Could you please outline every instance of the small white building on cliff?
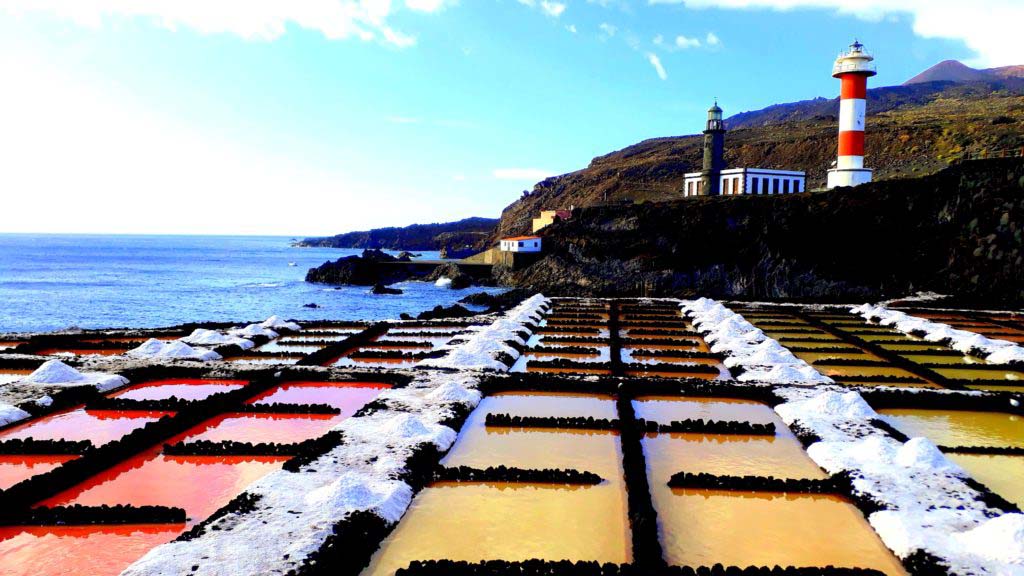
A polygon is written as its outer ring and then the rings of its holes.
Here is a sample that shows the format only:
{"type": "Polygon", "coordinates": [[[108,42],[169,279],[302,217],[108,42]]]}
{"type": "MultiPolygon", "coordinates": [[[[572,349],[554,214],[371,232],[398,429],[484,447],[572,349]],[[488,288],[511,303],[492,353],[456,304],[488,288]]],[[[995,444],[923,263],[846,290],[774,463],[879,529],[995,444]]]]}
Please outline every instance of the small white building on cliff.
{"type": "Polygon", "coordinates": [[[505,238],[500,241],[500,249],[502,252],[523,253],[538,253],[542,251],[542,239],[538,236],[521,236],[505,238]]]}

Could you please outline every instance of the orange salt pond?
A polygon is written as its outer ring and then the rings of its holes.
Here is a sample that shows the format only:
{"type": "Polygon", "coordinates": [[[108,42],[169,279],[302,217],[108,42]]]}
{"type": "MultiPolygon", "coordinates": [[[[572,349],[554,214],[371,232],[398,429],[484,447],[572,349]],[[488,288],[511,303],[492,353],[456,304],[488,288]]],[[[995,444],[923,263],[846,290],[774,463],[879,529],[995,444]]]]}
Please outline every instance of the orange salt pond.
{"type": "Polygon", "coordinates": [[[110,396],[132,400],[161,400],[175,397],[185,400],[202,400],[214,394],[236,390],[247,384],[246,380],[215,380],[193,379],[162,379],[140,383],[113,394],[110,396]]]}
{"type": "Polygon", "coordinates": [[[636,417],[664,424],[689,419],[696,419],[726,421],[739,421],[762,424],[775,423],[777,427],[784,427],[773,410],[765,404],[749,400],[713,397],[642,396],[633,401],[636,417]]]}
{"type": "Polygon", "coordinates": [[[76,457],[72,455],[0,455],[0,490],[5,490],[22,481],[42,473],[47,472],[76,457]]]}
{"type": "Polygon", "coordinates": [[[384,390],[390,388],[388,384],[360,382],[335,383],[319,381],[293,381],[279,385],[253,398],[249,403],[258,404],[326,404],[341,410],[341,418],[349,417],[380,394],[384,390]]]}
{"type": "Polygon", "coordinates": [[[515,484],[470,484],[438,483],[425,489],[416,497],[400,523],[375,554],[361,576],[390,576],[414,560],[446,559],[476,562],[497,559],[514,561],[535,558],[550,560],[588,560],[601,562],[624,563],[631,561],[630,540],[623,493],[606,486],[591,487],[515,484]]]}
{"type": "Polygon", "coordinates": [[[164,412],[107,410],[88,410],[81,408],[53,414],[11,428],[0,434],[0,440],[32,438],[40,440],[88,440],[97,446],[119,439],[130,432],[157,420],[168,413],[164,412]]]}
{"type": "Polygon", "coordinates": [[[0,528],[0,558],[2,562],[2,573],[6,576],[115,576],[155,546],[171,541],[183,531],[184,525],[130,525],[126,526],[90,526],[14,527],[0,528]]]}
{"type": "Polygon", "coordinates": [[[969,454],[947,453],[947,458],[964,468],[973,478],[980,482],[999,495],[1020,507],[1024,507],[1024,456],[969,454]]]}
{"type": "Polygon", "coordinates": [[[973,446],[1024,447],[1024,417],[1006,413],[994,412],[915,409],[884,409],[877,411],[889,422],[905,434],[912,437],[924,436],[936,444],[944,446],[973,446]]]}
{"type": "Polygon", "coordinates": [[[319,437],[344,418],[340,415],[285,414],[261,413],[254,414],[236,413],[228,413],[214,418],[187,432],[183,436],[185,442],[202,440],[214,442],[231,441],[257,443],[273,443],[292,444],[319,437]]]}
{"type": "Polygon", "coordinates": [[[740,566],[761,565],[825,566],[873,568],[892,576],[906,575],[901,564],[883,544],[857,508],[841,498],[825,495],[791,495],[680,489],[673,489],[670,496],[657,501],[664,553],[669,564],[684,566],[708,566],[718,563],[740,566]]]}
{"type": "Polygon", "coordinates": [[[155,449],[144,454],[131,458],[40,504],[46,506],[79,504],[92,506],[121,504],[144,505],[160,505],[184,508],[191,524],[201,521],[245,490],[248,485],[270,472],[277,470],[288,457],[218,456],[170,456],[158,453],[155,449]]]}

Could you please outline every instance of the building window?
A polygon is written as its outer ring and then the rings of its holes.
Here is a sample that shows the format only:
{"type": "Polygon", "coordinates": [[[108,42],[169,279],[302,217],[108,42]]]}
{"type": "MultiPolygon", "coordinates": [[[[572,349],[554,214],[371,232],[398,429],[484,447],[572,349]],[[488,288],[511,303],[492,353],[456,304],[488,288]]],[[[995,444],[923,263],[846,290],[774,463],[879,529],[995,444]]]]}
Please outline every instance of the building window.
{"type": "Polygon", "coordinates": [[[780,179],[776,178],[772,178],[772,193],[775,194],[779,194],[780,192],[780,179]]]}
{"type": "Polygon", "coordinates": [[[523,247],[524,245],[525,244],[521,241],[518,242],[518,247],[523,247]]]}
{"type": "Polygon", "coordinates": [[[741,181],[739,177],[735,177],[737,178],[734,178],[734,192],[737,194],[741,194],[743,191],[741,185],[741,181]]]}
{"type": "Polygon", "coordinates": [[[790,180],[788,179],[784,179],[783,182],[783,193],[785,194],[789,194],[790,192],[790,180]]]}
{"type": "Polygon", "coordinates": [[[801,188],[802,180],[798,179],[796,179],[795,181],[794,179],[793,192],[797,193],[801,192],[801,188]]]}
{"type": "Polygon", "coordinates": [[[760,194],[759,183],[759,178],[754,177],[756,178],[752,178],[751,185],[752,183],[751,189],[751,193],[757,195],[755,194],[760,194]]]}

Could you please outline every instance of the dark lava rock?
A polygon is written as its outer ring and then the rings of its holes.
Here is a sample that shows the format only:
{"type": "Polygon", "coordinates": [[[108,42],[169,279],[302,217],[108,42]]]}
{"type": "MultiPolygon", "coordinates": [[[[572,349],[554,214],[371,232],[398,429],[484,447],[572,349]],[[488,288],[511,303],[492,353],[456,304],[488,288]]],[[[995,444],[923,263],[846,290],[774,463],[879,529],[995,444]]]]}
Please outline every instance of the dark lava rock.
{"type": "Polygon", "coordinates": [[[484,292],[475,293],[467,296],[459,300],[460,303],[487,307],[487,313],[497,312],[507,310],[517,305],[532,293],[523,289],[513,289],[499,294],[492,294],[484,292]]]}
{"type": "Polygon", "coordinates": [[[317,303],[313,303],[308,303],[303,305],[304,308],[317,309],[321,307],[317,303]]]}
{"type": "Polygon", "coordinates": [[[372,290],[372,294],[381,295],[398,295],[403,294],[403,290],[388,287],[379,283],[375,284],[372,290]]]}
{"type": "Polygon", "coordinates": [[[469,257],[477,253],[479,250],[469,249],[461,249],[451,248],[447,246],[443,246],[440,251],[440,258],[445,259],[451,259],[455,260],[469,257]]]}
{"type": "Polygon", "coordinates": [[[425,279],[428,281],[435,281],[443,277],[448,278],[452,281],[449,288],[454,289],[462,289],[473,285],[473,278],[466,273],[455,263],[446,263],[434,269],[425,279]]]}
{"type": "Polygon", "coordinates": [[[414,253],[407,251],[403,251],[396,257],[400,261],[410,261],[413,259],[418,258],[422,256],[422,254],[414,253]]]}
{"type": "Polygon", "coordinates": [[[376,284],[389,284],[406,280],[414,275],[413,271],[404,266],[381,266],[382,263],[397,262],[399,259],[380,250],[365,250],[361,256],[348,256],[333,262],[329,262],[308,271],[305,280],[312,283],[358,285],[372,286],[376,284]]]}
{"type": "Polygon", "coordinates": [[[852,188],[789,195],[708,197],[628,206],[599,206],[580,208],[578,216],[554,226],[546,236],[544,256],[527,267],[494,267],[494,274],[502,285],[525,288],[552,296],[658,296],[863,302],[901,297],[924,289],[950,295],[981,306],[1018,306],[1024,299],[1024,194],[1024,162],[1020,158],[963,162],[936,174],[916,179],[882,180],[852,188]]]}
{"type": "Polygon", "coordinates": [[[457,318],[475,316],[475,313],[458,304],[447,307],[437,305],[434,309],[420,313],[417,317],[418,320],[430,320],[450,318],[457,318]]]}

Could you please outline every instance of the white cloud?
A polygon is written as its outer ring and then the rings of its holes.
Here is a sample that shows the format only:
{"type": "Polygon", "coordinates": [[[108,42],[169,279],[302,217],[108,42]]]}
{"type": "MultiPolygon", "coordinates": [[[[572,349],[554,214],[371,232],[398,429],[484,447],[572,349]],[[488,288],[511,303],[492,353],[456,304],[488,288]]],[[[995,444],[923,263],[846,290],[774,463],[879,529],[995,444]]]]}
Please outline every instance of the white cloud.
{"type": "Polygon", "coordinates": [[[652,66],[661,80],[667,80],[668,76],[667,73],[658,56],[652,52],[646,53],[646,57],[648,61],[652,66]]]}
{"type": "MultiPolygon", "coordinates": [[[[246,39],[272,40],[282,36],[290,25],[317,31],[332,40],[355,38],[365,41],[376,40],[399,47],[415,45],[415,38],[392,28],[387,20],[400,9],[393,6],[391,0],[317,0],[269,1],[233,0],[160,0],[138,1],[112,0],[2,0],[0,10],[16,14],[28,12],[48,12],[88,27],[99,27],[118,18],[138,18],[150,20],[167,29],[189,28],[204,34],[233,34],[246,39]]],[[[412,11],[432,13],[455,3],[451,0],[405,0],[405,7],[412,11]]]]}
{"type": "Polygon", "coordinates": [[[457,0],[405,0],[405,4],[409,9],[417,11],[431,13],[438,12],[448,7],[457,3],[457,0]]]}
{"type": "Polygon", "coordinates": [[[548,16],[556,18],[560,17],[565,11],[567,7],[564,3],[547,0],[542,0],[540,4],[542,11],[548,16]]]}
{"type": "Polygon", "coordinates": [[[534,168],[501,168],[493,170],[493,177],[500,180],[541,181],[554,175],[554,173],[546,170],[534,168]]]}
{"type": "Polygon", "coordinates": [[[721,41],[719,37],[713,32],[708,32],[706,36],[705,42],[707,46],[712,47],[718,47],[721,45],[721,41]]]}
{"type": "Polygon", "coordinates": [[[680,49],[698,48],[702,45],[700,39],[688,37],[684,35],[678,35],[674,41],[675,46],[680,49]]]}
{"type": "Polygon", "coordinates": [[[815,0],[647,0],[650,5],[667,4],[685,5],[692,8],[753,9],[789,10],[794,9],[825,9],[867,20],[876,21],[893,15],[908,14],[913,23],[913,30],[919,36],[927,38],[944,38],[962,41],[978,55],[971,64],[983,66],[998,66],[1024,63],[1024,42],[1020,41],[1021,24],[1024,20],[1024,3],[1020,0],[974,0],[968,4],[960,0],[815,0]]]}
{"type": "Polygon", "coordinates": [[[567,5],[563,3],[552,0],[542,0],[539,2],[536,0],[516,0],[521,4],[529,7],[534,8],[539,6],[542,12],[548,16],[555,18],[559,17],[567,10],[567,5]]]}
{"type": "Polygon", "coordinates": [[[570,24],[565,26],[566,30],[573,34],[577,34],[578,30],[577,28],[574,24],[570,24]]]}
{"type": "Polygon", "coordinates": [[[619,29],[615,26],[606,22],[603,22],[598,26],[602,33],[602,37],[605,39],[610,38],[615,36],[618,30],[619,29]]]}

